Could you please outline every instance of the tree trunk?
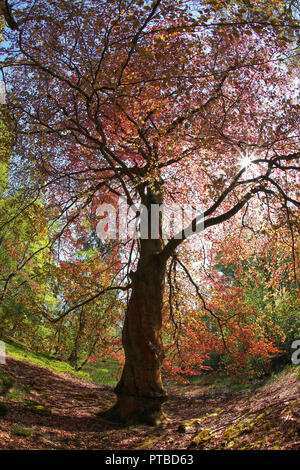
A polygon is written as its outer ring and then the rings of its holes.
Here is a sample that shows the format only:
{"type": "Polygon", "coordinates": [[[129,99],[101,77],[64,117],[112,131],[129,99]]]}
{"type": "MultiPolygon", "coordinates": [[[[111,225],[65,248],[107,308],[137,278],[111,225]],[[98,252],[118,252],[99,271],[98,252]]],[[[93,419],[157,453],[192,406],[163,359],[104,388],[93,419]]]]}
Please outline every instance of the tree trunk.
{"type": "Polygon", "coordinates": [[[84,308],[83,305],[80,311],[78,320],[79,324],[76,334],[74,342],[74,346],[72,351],[68,359],[68,361],[75,370],[79,370],[78,367],[78,359],[80,342],[84,329],[85,325],[84,312],[84,308]]]}
{"type": "Polygon", "coordinates": [[[142,240],[141,254],[137,269],[133,276],[132,294],[129,302],[123,329],[122,340],[125,353],[125,363],[121,378],[115,389],[117,396],[117,401],[114,407],[104,414],[109,419],[127,423],[138,422],[154,425],[166,419],[161,407],[167,396],[162,384],[161,373],[161,368],[164,356],[161,334],[162,322],[162,306],[165,278],[166,265],[160,258],[159,254],[162,248],[162,240],[142,240]]]}

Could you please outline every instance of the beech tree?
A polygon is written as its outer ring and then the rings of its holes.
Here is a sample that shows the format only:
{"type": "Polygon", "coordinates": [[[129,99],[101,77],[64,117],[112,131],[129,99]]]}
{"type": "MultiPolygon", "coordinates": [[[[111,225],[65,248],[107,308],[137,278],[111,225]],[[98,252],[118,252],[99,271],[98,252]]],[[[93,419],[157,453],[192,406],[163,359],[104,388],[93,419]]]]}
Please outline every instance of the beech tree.
{"type": "MultiPolygon", "coordinates": [[[[137,208],[136,217],[141,203],[148,211],[148,237],[113,240],[113,282],[56,316],[47,318],[55,322],[84,305],[113,290],[128,300],[122,335],[125,362],[121,378],[115,390],[117,397],[116,405],[105,414],[108,418],[127,422],[140,421],[153,424],[165,419],[161,406],[168,397],[162,383],[161,370],[164,357],[162,339],[162,307],[167,271],[170,263],[181,263],[180,256],[188,245],[187,233],[197,248],[197,239],[213,228],[250,209],[253,203],[263,206],[286,204],[299,208],[299,162],[296,87],[295,33],[298,29],[294,2],[234,1],[223,3],[217,1],[145,0],[57,0],[51,1],[5,3],[4,13],[14,29],[7,30],[2,68],[8,91],[8,107],[13,115],[17,138],[11,172],[12,184],[26,187],[28,200],[42,199],[52,226],[51,249],[71,251],[73,235],[84,229],[84,221],[87,216],[97,222],[96,209],[102,202],[117,206],[118,198],[125,197],[129,205],[137,208]],[[201,214],[195,213],[186,228],[165,238],[161,216],[157,237],[151,237],[153,205],[168,204],[202,207],[201,214]]],[[[196,285],[186,270],[188,280],[196,285]]]]}

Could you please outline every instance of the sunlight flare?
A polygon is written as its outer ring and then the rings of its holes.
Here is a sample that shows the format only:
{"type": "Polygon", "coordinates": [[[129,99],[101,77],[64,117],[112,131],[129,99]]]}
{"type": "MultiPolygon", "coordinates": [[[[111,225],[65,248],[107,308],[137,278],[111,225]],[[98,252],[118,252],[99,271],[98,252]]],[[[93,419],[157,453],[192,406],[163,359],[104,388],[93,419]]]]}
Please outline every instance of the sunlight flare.
{"type": "Polygon", "coordinates": [[[247,169],[251,164],[253,160],[252,159],[250,156],[246,156],[242,158],[239,162],[239,166],[242,168],[243,168],[247,169]]]}

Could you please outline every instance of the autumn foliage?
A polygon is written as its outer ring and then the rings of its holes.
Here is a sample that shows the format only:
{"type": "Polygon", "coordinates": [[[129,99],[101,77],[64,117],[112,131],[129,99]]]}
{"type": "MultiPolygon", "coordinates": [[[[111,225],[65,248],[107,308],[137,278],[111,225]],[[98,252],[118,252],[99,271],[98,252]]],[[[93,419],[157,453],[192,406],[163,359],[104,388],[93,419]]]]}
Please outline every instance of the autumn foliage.
{"type": "MultiPolygon", "coordinates": [[[[155,423],[164,418],[160,405],[167,399],[162,378],[181,378],[216,369],[233,373],[266,371],[272,357],[285,355],[298,328],[292,312],[299,299],[299,247],[298,243],[299,171],[296,40],[297,16],[293,3],[256,1],[205,2],[123,0],[87,1],[39,0],[2,10],[7,22],[16,25],[6,32],[2,49],[4,77],[8,88],[6,114],[15,141],[10,160],[8,193],[3,194],[3,227],[13,227],[3,243],[3,258],[10,260],[2,271],[3,302],[21,301],[23,312],[20,322],[3,319],[3,334],[17,334],[26,322],[41,336],[41,345],[66,357],[78,368],[97,355],[113,356],[125,364],[116,391],[118,401],[108,416],[112,419],[155,423]],[[190,227],[203,230],[196,235],[165,237],[161,218],[158,238],[145,237],[98,240],[95,235],[98,207],[103,203],[117,207],[120,197],[136,208],[137,225],[141,204],[150,211],[154,204],[173,204],[201,208],[201,214],[193,214],[190,227]],[[14,239],[10,235],[18,225],[14,239]]],[[[13,304],[7,304],[3,312],[11,310],[13,304]]]]}

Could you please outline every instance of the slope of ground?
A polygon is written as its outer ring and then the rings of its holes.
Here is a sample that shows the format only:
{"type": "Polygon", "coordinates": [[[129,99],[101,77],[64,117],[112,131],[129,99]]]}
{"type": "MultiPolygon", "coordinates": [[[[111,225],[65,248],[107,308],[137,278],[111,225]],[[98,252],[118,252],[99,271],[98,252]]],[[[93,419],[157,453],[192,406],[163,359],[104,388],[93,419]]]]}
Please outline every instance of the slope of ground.
{"type": "Polygon", "coordinates": [[[141,425],[126,427],[105,421],[97,416],[98,412],[106,409],[114,402],[114,395],[110,386],[102,386],[68,375],[63,375],[26,361],[8,357],[6,365],[0,366],[0,449],[161,449],[300,449],[299,424],[299,385],[295,371],[288,370],[262,388],[233,393],[227,390],[213,390],[208,387],[169,387],[170,400],[165,406],[170,422],[154,428],[141,425]]]}

